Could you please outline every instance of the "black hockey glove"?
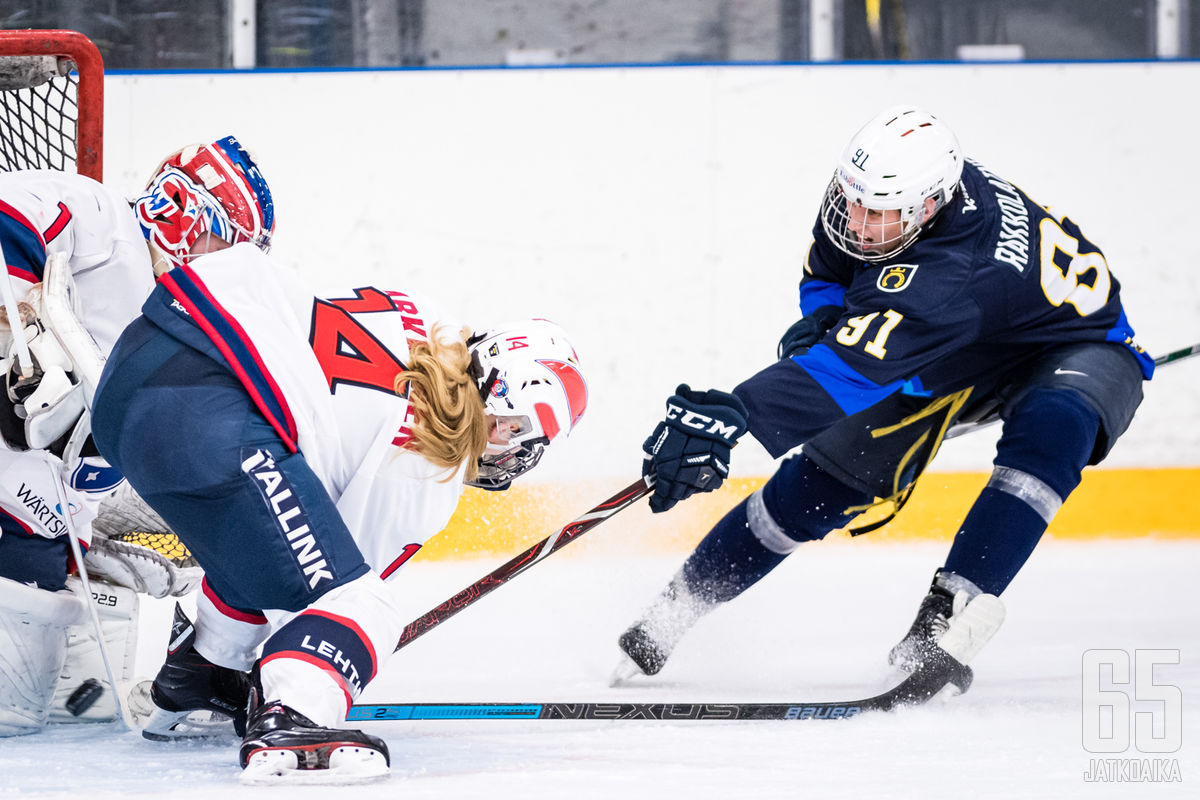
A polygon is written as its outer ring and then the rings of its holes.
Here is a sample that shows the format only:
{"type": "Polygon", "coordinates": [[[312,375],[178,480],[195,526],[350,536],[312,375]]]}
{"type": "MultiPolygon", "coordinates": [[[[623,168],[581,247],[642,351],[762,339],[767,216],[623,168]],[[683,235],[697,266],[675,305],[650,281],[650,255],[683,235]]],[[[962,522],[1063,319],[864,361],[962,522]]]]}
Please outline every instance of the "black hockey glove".
{"type": "Polygon", "coordinates": [[[743,402],[732,394],[715,390],[699,392],[682,383],[667,401],[667,414],[643,445],[644,456],[642,475],[655,475],[656,484],[648,505],[656,513],[668,510],[679,501],[699,492],[707,492],[719,488],[727,476],[731,450],[737,439],[746,431],[748,414],[743,402]]]}
{"type": "Polygon", "coordinates": [[[777,357],[781,359],[801,354],[818,342],[840,317],[843,311],[841,307],[833,305],[826,305],[816,309],[791,325],[781,338],[777,347],[777,357]]]}

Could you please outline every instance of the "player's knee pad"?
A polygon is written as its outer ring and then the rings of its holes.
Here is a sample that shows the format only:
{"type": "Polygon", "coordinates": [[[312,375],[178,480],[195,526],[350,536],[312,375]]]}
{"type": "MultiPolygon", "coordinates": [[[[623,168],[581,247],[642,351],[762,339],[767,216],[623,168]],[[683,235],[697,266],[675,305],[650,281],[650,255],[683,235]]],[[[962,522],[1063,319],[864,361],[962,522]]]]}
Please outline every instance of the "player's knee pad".
{"type": "Polygon", "coordinates": [[[320,725],[334,727],[344,718],[350,704],[375,675],[394,650],[404,627],[402,611],[382,580],[373,572],[328,592],[274,633],[264,644],[260,672],[264,698],[283,702],[320,725]]]}
{"type": "Polygon", "coordinates": [[[871,497],[839,481],[802,454],[786,459],[765,486],[750,497],[747,507],[750,529],[768,550],[785,555],[804,541],[821,539],[831,531],[843,526],[855,515],[846,511],[851,507],[871,502],[871,497]]]}
{"type": "Polygon", "coordinates": [[[1004,473],[996,480],[1000,489],[1018,495],[1023,492],[1039,493],[1042,489],[1026,481],[1025,475],[1043,485],[1058,497],[1060,504],[1076,487],[1092,453],[1100,426],[1100,415],[1082,396],[1070,390],[1042,388],[1031,392],[1019,402],[1006,419],[994,462],[997,473],[1004,473]],[[1005,478],[1005,470],[1014,473],[1005,478]]]}
{"type": "MultiPolygon", "coordinates": [[[[92,622],[86,618],[68,628],[67,653],[49,715],[50,721],[60,723],[111,721],[117,718],[116,704],[109,686],[108,676],[92,622]],[[92,705],[77,715],[67,710],[67,704],[73,693],[89,678],[107,688],[92,705]]],[[[105,649],[116,680],[120,683],[133,682],[134,676],[140,602],[137,591],[94,579],[89,581],[91,596],[103,632],[105,649]]],[[[81,594],[81,580],[72,576],[67,584],[81,594]]]]}
{"type": "Polygon", "coordinates": [[[83,620],[86,609],[80,598],[70,591],[47,591],[0,577],[0,655],[0,733],[0,737],[38,732],[47,720],[51,702],[67,652],[67,628],[83,620]]]}

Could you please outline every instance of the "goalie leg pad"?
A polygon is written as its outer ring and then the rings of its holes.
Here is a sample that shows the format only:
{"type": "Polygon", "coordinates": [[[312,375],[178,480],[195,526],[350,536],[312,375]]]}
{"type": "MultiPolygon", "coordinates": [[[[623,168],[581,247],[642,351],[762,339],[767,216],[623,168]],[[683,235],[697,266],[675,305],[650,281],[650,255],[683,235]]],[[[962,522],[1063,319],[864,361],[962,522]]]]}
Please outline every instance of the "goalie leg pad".
{"type": "Polygon", "coordinates": [[[67,627],[84,620],[85,606],[74,593],[64,591],[50,592],[0,577],[0,737],[38,732],[47,721],[50,705],[67,652],[67,627]]]}
{"type": "MultiPolygon", "coordinates": [[[[97,639],[90,620],[86,619],[68,628],[67,653],[48,718],[54,723],[107,722],[117,719],[117,711],[97,639]],[[69,708],[72,695],[89,680],[97,682],[104,690],[92,705],[75,715],[69,708]]],[[[113,672],[122,691],[134,678],[140,601],[137,593],[129,588],[91,579],[92,602],[96,608],[113,672]]],[[[82,597],[82,585],[77,577],[71,577],[67,584],[82,597]]]]}

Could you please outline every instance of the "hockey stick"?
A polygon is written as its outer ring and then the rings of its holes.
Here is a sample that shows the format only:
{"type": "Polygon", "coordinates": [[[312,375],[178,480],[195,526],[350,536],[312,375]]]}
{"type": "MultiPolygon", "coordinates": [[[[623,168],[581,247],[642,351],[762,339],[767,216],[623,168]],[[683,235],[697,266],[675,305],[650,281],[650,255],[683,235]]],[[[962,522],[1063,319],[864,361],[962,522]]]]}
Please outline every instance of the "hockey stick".
{"type": "MultiPolygon", "coordinates": [[[[138,728],[121,696],[122,692],[109,656],[103,630],[95,604],[81,546],[78,540],[65,486],[60,472],[55,465],[50,464],[51,481],[54,485],[67,532],[68,543],[80,580],[83,597],[89,611],[92,628],[97,638],[97,645],[112,693],[117,715],[129,731],[136,731],[138,728]]],[[[98,699],[100,693],[89,686],[81,696],[72,695],[68,703],[68,710],[77,715],[82,713],[98,699]]],[[[86,681],[82,688],[89,685],[86,681]]]]}
{"type": "Polygon", "coordinates": [[[650,493],[653,487],[653,478],[644,477],[639,479],[541,541],[408,624],[394,650],[399,650],[424,633],[440,624],[559,549],[578,538],[597,525],[650,493]]]}
{"type": "Polygon", "coordinates": [[[1175,350],[1162,355],[1154,359],[1154,364],[1158,366],[1188,358],[1200,352],[1200,342],[1191,346],[1175,350]]]}
{"type": "Polygon", "coordinates": [[[969,680],[968,669],[949,657],[919,670],[891,689],[876,696],[849,702],[726,703],[570,703],[558,702],[536,703],[430,703],[355,705],[349,709],[347,721],[521,719],[632,720],[829,720],[846,719],[866,712],[887,711],[923,704],[954,680],[969,680]]]}

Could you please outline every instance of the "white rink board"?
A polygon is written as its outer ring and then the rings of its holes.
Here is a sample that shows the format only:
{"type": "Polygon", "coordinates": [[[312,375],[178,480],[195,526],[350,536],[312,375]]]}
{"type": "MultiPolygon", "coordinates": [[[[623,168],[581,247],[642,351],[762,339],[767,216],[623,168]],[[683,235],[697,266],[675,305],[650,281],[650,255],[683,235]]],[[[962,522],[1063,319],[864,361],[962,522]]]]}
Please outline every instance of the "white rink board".
{"type": "MultiPolygon", "coordinates": [[[[1200,161],[1192,156],[1200,111],[1188,99],[1200,83],[1200,63],[1122,64],[804,66],[110,75],[106,82],[106,176],[132,193],[160,157],[183,143],[234,133],[256,153],[275,192],[279,220],[275,252],[317,281],[423,287],[472,325],[537,314],[567,327],[588,370],[592,402],[570,447],[547,457],[538,479],[626,477],[637,467],[639,448],[677,382],[728,388],[772,360],[777,337],[796,318],[796,285],[820,197],[842,145],[862,122],[891,101],[922,104],[954,126],[967,153],[1075,220],[1103,248],[1124,289],[1125,306],[1144,346],[1155,354],[1200,340],[1200,258],[1185,242],[1196,227],[1190,190],[1200,184],[1200,161]]],[[[1200,363],[1175,365],[1147,388],[1147,401],[1108,466],[1199,465],[1200,457],[1200,363]]],[[[987,470],[993,433],[950,442],[934,468],[987,470]]],[[[735,475],[767,475],[771,459],[754,443],[735,455],[735,475]]]]}

